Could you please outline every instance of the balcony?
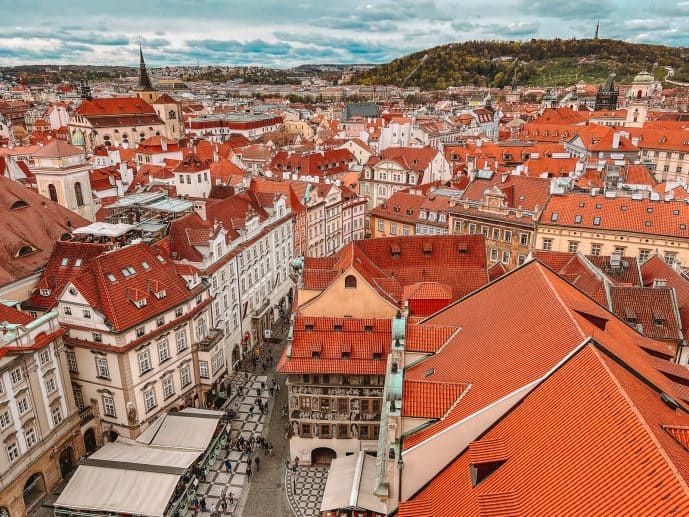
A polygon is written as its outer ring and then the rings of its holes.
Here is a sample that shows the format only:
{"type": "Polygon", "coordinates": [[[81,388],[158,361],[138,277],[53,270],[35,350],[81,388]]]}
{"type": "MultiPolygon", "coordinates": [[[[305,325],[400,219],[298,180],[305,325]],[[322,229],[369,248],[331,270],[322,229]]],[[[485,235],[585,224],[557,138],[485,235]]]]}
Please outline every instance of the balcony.
{"type": "Polygon", "coordinates": [[[205,338],[198,343],[199,350],[206,352],[210,350],[214,346],[218,343],[223,336],[223,330],[220,328],[212,328],[208,333],[205,338]]]}
{"type": "Polygon", "coordinates": [[[351,397],[382,397],[383,393],[383,389],[379,388],[358,388],[336,387],[300,386],[293,386],[290,387],[290,394],[319,395],[351,397]]]}
{"type": "Polygon", "coordinates": [[[85,424],[94,418],[93,407],[92,409],[91,405],[80,410],[79,415],[80,425],[84,425],[85,424]]]}
{"type": "Polygon", "coordinates": [[[342,413],[322,411],[301,410],[297,409],[291,412],[290,416],[292,420],[313,420],[318,421],[341,422],[345,421],[349,422],[378,421],[380,420],[380,413],[361,413],[357,411],[353,411],[346,413],[342,413]]]}

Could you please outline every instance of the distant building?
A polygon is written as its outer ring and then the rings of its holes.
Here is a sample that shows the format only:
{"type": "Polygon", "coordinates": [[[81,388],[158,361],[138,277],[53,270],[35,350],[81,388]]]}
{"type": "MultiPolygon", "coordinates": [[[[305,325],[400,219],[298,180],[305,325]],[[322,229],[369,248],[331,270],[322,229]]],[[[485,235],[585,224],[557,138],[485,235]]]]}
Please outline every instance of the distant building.
{"type": "Polygon", "coordinates": [[[611,73],[605,84],[600,86],[597,91],[595,101],[594,110],[597,111],[604,110],[613,111],[617,109],[617,105],[619,93],[619,89],[615,88],[614,82],[615,74],[611,73]]]}

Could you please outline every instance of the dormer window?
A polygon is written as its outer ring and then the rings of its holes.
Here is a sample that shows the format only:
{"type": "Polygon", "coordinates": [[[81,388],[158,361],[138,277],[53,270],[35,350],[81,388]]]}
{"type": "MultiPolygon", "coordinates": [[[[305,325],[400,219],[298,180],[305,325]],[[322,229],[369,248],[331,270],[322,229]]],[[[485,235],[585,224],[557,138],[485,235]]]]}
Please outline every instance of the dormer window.
{"type": "Polygon", "coordinates": [[[112,283],[114,283],[116,280],[116,278],[114,274],[110,273],[106,275],[107,279],[112,283]]]}
{"type": "Polygon", "coordinates": [[[320,351],[312,351],[311,357],[314,359],[320,359],[320,351]]]}
{"type": "Polygon", "coordinates": [[[343,326],[340,324],[335,324],[333,328],[334,332],[342,332],[343,330],[343,326]]]}
{"type": "Polygon", "coordinates": [[[309,324],[305,325],[305,331],[308,332],[313,332],[314,328],[314,325],[312,324],[309,324]]]}
{"type": "Polygon", "coordinates": [[[559,217],[558,213],[556,212],[555,212],[551,214],[551,222],[557,222],[559,217]]]}
{"type": "Polygon", "coordinates": [[[164,289],[157,291],[154,292],[154,296],[158,299],[161,299],[165,297],[166,295],[166,290],[164,289]]]}
{"type": "Polygon", "coordinates": [[[382,356],[383,355],[379,352],[373,352],[372,356],[373,360],[380,360],[382,356]]]}
{"type": "Polygon", "coordinates": [[[146,298],[142,298],[137,300],[132,300],[135,306],[140,309],[141,308],[145,307],[147,304],[147,300],[146,298]]]}
{"type": "Polygon", "coordinates": [[[150,265],[145,261],[142,261],[141,264],[145,271],[150,269],[150,265]]]}
{"type": "Polygon", "coordinates": [[[165,263],[165,259],[161,256],[163,255],[157,255],[157,257],[156,257],[159,262],[164,263],[165,263]]]}
{"type": "Polygon", "coordinates": [[[130,266],[121,270],[122,274],[126,277],[128,277],[134,275],[136,272],[135,268],[130,266]]]}
{"type": "Polygon", "coordinates": [[[44,297],[50,296],[51,292],[51,289],[50,289],[43,288],[39,290],[40,295],[44,297]]]}
{"type": "Polygon", "coordinates": [[[83,261],[81,258],[77,258],[75,261],[74,266],[76,267],[80,267],[82,265],[83,261]]]}
{"type": "Polygon", "coordinates": [[[364,332],[373,332],[373,326],[371,325],[365,325],[364,328],[364,332]]]}
{"type": "Polygon", "coordinates": [[[69,258],[65,257],[64,256],[61,260],[61,267],[64,267],[68,265],[69,263],[69,258]]]}
{"type": "Polygon", "coordinates": [[[351,355],[349,351],[342,351],[341,356],[342,359],[350,359],[351,355]]]}

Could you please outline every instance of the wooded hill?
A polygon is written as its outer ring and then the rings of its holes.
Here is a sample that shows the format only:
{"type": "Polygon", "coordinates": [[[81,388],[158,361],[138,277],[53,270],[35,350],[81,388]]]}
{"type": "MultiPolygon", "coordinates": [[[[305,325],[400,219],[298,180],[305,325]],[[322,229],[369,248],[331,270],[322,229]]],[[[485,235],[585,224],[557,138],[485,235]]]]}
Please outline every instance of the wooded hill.
{"type": "Polygon", "coordinates": [[[556,39],[552,40],[534,39],[530,41],[471,41],[449,44],[417,52],[358,73],[350,80],[354,84],[402,85],[408,76],[405,86],[418,86],[424,90],[443,89],[452,86],[472,85],[501,87],[510,84],[542,86],[555,85],[566,86],[581,81],[592,83],[604,82],[611,72],[616,72],[618,82],[630,82],[636,74],[643,70],[653,72],[658,79],[664,78],[668,72],[663,66],[671,66],[674,70],[674,81],[689,82],[689,48],[630,43],[612,39],[556,39]]]}

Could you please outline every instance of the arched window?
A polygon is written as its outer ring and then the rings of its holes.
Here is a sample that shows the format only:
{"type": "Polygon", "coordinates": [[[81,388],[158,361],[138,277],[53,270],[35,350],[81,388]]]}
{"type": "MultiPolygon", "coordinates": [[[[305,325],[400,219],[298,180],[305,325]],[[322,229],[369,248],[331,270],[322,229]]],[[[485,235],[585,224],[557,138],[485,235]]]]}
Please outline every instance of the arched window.
{"type": "Polygon", "coordinates": [[[17,252],[16,257],[21,257],[26,256],[38,250],[34,247],[29,245],[28,245],[21,247],[17,252]]]}
{"type": "Polygon", "coordinates": [[[638,90],[637,95],[637,99],[641,99],[642,95],[642,90],[638,90]]]}
{"type": "Polygon", "coordinates": [[[48,187],[49,197],[52,201],[57,202],[58,200],[57,192],[56,188],[54,184],[49,184],[48,187]]]}
{"type": "Polygon", "coordinates": [[[176,119],[176,111],[172,110],[170,110],[169,115],[169,119],[173,119],[172,120],[176,119]]]}
{"type": "Polygon", "coordinates": [[[81,184],[80,182],[76,182],[74,186],[74,189],[76,198],[77,206],[80,207],[84,206],[84,203],[82,191],[81,184]]]}
{"type": "Polygon", "coordinates": [[[357,285],[357,281],[356,277],[352,275],[349,275],[345,277],[345,288],[347,288],[356,289],[357,285]]]}

